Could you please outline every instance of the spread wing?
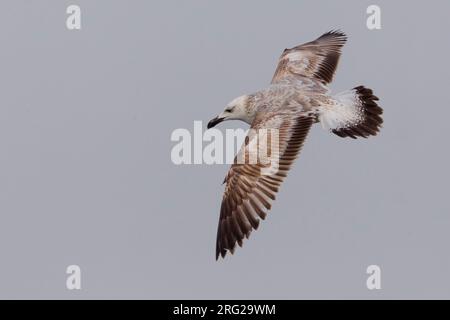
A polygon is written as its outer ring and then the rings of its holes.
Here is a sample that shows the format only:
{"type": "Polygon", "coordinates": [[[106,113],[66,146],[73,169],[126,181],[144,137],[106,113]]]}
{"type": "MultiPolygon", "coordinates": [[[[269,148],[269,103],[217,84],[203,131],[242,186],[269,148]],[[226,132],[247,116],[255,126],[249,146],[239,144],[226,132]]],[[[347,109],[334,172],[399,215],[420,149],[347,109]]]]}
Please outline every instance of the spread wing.
{"type": "Polygon", "coordinates": [[[246,161],[235,162],[230,168],[225,179],[226,185],[221,206],[216,245],[216,260],[220,255],[224,258],[228,250],[233,253],[237,242],[241,246],[244,238],[248,238],[252,230],[257,230],[261,218],[265,218],[273,200],[290,167],[298,155],[313,121],[310,117],[302,116],[294,118],[290,115],[286,116],[274,114],[270,115],[266,114],[263,120],[254,121],[245,142],[237,156],[246,161]],[[268,155],[266,161],[250,161],[257,151],[265,150],[263,153],[268,155]],[[272,129],[267,132],[267,139],[259,139],[259,145],[254,142],[261,136],[257,133],[264,128],[272,129]],[[278,144],[273,143],[275,138],[278,144]],[[278,133],[273,136],[273,132],[278,133]]]}
{"type": "Polygon", "coordinates": [[[341,53],[341,49],[346,41],[346,35],[339,31],[331,31],[324,34],[314,41],[303,44],[290,49],[285,49],[279,59],[278,65],[271,83],[278,83],[284,81],[294,81],[310,79],[316,80],[323,84],[327,84],[331,82],[341,53]]]}

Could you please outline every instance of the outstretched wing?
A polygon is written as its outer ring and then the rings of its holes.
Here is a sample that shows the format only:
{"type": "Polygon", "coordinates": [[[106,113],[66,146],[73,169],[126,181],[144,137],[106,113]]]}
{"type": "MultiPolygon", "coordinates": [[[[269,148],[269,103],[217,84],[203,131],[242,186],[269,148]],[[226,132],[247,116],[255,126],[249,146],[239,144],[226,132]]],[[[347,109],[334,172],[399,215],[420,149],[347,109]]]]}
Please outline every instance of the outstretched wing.
{"type": "Polygon", "coordinates": [[[224,258],[228,250],[233,253],[237,242],[241,246],[244,238],[248,238],[252,230],[258,228],[260,219],[264,219],[279,188],[292,164],[298,155],[313,121],[310,117],[302,116],[294,118],[290,116],[273,114],[269,115],[266,114],[264,119],[255,121],[239,154],[245,162],[235,163],[231,166],[225,179],[226,185],[221,206],[216,245],[216,260],[220,255],[224,258]],[[261,148],[266,150],[268,157],[264,163],[258,162],[250,163],[251,156],[256,154],[261,148]],[[253,143],[260,129],[270,129],[268,133],[269,139],[260,139],[258,144],[253,143]],[[273,147],[274,143],[270,140],[273,136],[270,130],[276,130],[278,143],[275,151],[273,147]],[[272,169],[267,167],[272,165],[272,169]]]}
{"type": "Polygon", "coordinates": [[[339,31],[331,31],[324,34],[314,41],[303,44],[290,49],[285,49],[279,59],[278,65],[271,83],[278,83],[282,81],[297,81],[306,78],[317,80],[323,84],[327,84],[331,82],[340,57],[342,47],[345,43],[347,38],[345,34],[339,31]]]}

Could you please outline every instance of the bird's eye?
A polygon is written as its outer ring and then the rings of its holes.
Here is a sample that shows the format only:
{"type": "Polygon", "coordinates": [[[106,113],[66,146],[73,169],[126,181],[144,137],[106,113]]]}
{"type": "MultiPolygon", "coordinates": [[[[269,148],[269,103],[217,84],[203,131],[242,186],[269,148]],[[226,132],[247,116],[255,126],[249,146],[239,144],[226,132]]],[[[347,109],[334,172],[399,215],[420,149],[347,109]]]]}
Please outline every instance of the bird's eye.
{"type": "Polygon", "coordinates": [[[225,112],[227,112],[231,113],[233,111],[234,107],[229,108],[225,109],[225,112]]]}

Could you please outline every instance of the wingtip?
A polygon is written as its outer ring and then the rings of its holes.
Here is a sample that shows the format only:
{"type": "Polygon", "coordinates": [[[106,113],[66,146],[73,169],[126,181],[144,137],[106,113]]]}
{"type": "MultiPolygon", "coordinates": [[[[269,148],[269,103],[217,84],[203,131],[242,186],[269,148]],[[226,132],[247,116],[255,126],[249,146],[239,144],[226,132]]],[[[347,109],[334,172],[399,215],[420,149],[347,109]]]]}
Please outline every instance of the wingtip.
{"type": "Polygon", "coordinates": [[[216,261],[218,261],[220,257],[223,259],[225,258],[227,251],[226,249],[219,245],[221,244],[217,243],[216,247],[216,251],[215,258],[216,256],[216,261]]]}
{"type": "Polygon", "coordinates": [[[236,248],[236,245],[234,245],[233,248],[217,248],[216,251],[216,260],[217,262],[220,258],[225,259],[225,258],[227,254],[228,253],[232,255],[233,255],[236,248]]]}
{"type": "Polygon", "coordinates": [[[218,261],[220,257],[221,258],[224,259],[226,255],[226,251],[217,251],[216,254],[216,259],[214,260],[218,261]]]}
{"type": "Polygon", "coordinates": [[[329,31],[326,33],[325,34],[337,36],[346,37],[348,36],[340,29],[338,27],[337,29],[333,29],[329,31]]]}
{"type": "Polygon", "coordinates": [[[326,32],[319,37],[319,39],[323,38],[330,37],[330,36],[338,39],[344,42],[348,39],[347,35],[342,30],[338,29],[333,29],[327,32],[326,32]]]}

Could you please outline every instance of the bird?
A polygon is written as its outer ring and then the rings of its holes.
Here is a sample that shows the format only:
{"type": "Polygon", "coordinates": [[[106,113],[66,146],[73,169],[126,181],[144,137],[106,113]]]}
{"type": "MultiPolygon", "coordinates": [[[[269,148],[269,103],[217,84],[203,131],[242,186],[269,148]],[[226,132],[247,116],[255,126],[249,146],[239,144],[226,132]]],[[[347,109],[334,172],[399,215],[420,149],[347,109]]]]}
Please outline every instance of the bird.
{"type": "Polygon", "coordinates": [[[361,85],[334,95],[330,92],[329,85],[332,81],[343,47],[347,40],[346,34],[339,30],[330,30],[313,41],[284,50],[279,58],[275,72],[269,86],[256,92],[239,96],[226,105],[225,110],[208,122],[207,130],[226,120],[241,120],[250,125],[249,132],[224,180],[225,187],[221,204],[216,241],[216,261],[220,257],[225,258],[227,252],[233,254],[238,244],[242,248],[244,238],[248,239],[252,231],[257,229],[261,220],[265,219],[279,190],[281,184],[285,179],[289,170],[299,154],[312,125],[318,123],[325,129],[342,138],[365,138],[378,135],[383,122],[382,114],[383,110],[378,104],[378,98],[371,89],[361,85]],[[256,161],[249,164],[248,157],[256,152],[257,143],[252,143],[257,136],[254,132],[265,129],[278,133],[273,140],[277,142],[276,153],[267,142],[263,143],[268,149],[270,164],[256,161]],[[238,155],[244,161],[238,161],[238,155]],[[267,171],[268,166],[273,169],[267,171]]]}

